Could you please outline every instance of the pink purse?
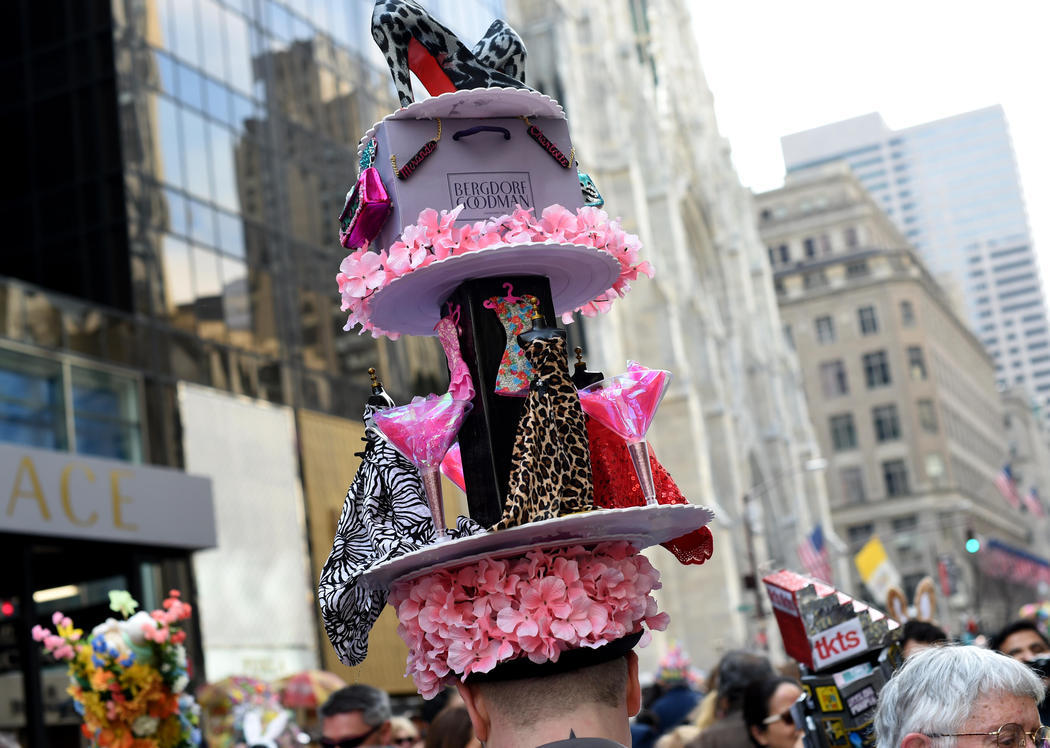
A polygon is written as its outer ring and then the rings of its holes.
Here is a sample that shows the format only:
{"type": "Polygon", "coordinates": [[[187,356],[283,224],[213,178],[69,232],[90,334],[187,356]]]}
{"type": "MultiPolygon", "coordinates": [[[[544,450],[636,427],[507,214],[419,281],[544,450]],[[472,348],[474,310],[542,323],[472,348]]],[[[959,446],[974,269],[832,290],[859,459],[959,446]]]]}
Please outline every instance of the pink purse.
{"type": "MultiPolygon", "coordinates": [[[[365,246],[377,236],[392,209],[392,201],[376,169],[370,165],[360,171],[355,187],[348,193],[344,208],[339,217],[341,227],[339,240],[344,248],[351,249],[365,246]]],[[[367,163],[374,159],[374,142],[361,159],[367,163]]]]}

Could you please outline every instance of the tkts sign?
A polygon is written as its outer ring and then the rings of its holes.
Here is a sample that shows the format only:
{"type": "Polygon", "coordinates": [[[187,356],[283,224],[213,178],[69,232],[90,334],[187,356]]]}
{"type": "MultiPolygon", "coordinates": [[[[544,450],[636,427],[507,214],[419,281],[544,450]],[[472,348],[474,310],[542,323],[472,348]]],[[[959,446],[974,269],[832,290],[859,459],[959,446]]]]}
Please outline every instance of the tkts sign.
{"type": "Polygon", "coordinates": [[[852,619],[827,629],[814,636],[810,637],[811,650],[814,669],[821,669],[831,664],[847,659],[868,649],[868,645],[860,620],[852,619]]]}

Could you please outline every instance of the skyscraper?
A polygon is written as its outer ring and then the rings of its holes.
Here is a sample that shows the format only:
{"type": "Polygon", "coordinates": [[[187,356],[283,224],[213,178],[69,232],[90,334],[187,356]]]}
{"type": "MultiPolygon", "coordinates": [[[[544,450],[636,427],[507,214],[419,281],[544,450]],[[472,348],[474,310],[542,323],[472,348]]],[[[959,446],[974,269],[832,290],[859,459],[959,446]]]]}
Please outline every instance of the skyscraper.
{"type": "Polygon", "coordinates": [[[1050,417],[1050,337],[1045,299],[1040,282],[1013,150],[1004,113],[998,105],[899,130],[890,129],[879,114],[874,113],[782,137],[782,147],[788,174],[830,161],[843,160],[919,252],[931,272],[955,300],[996,365],[996,377],[1000,387],[1023,385],[1050,417]]]}
{"type": "MultiPolygon", "coordinates": [[[[0,731],[14,734],[21,746],[79,745],[79,718],[67,696],[65,668],[43,660],[28,631],[59,609],[88,627],[109,615],[106,590],[126,587],[146,609],[171,587],[179,587],[197,610],[188,642],[197,679],[244,672],[265,677],[334,662],[317,629],[310,594],[330,543],[363,431],[359,416],[370,389],[367,369],[376,366],[396,399],[444,386],[444,362],[434,340],[392,346],[339,330],[344,323],[335,278],[341,256],[337,217],[357,171],[356,140],[373,122],[398,107],[389,72],[369,33],[371,3],[339,0],[19,0],[0,4],[0,76],[6,92],[0,122],[11,136],[0,202],[6,242],[0,254],[0,472],[5,478],[5,507],[0,516],[0,565],[19,570],[0,579],[0,731]]],[[[425,4],[467,39],[476,39],[503,10],[501,0],[430,0],[425,4]]],[[[402,682],[403,653],[378,644],[375,669],[360,677],[393,690],[402,682]]]]}

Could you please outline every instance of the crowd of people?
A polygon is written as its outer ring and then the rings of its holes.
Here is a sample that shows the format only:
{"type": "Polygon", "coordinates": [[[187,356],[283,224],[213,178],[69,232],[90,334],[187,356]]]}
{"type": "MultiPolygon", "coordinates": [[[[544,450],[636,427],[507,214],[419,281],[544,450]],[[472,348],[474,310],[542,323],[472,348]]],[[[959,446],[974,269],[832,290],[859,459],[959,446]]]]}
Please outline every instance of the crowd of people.
{"type": "MultiPolygon", "coordinates": [[[[527,728],[553,722],[570,713],[576,729],[594,719],[618,719],[638,703],[627,744],[635,748],[801,748],[814,723],[805,719],[805,694],[796,666],[776,669],[765,656],[742,650],[726,653],[700,688],[690,681],[687,667],[661,671],[652,686],[635,689],[637,660],[631,656],[626,671],[613,662],[529,683],[519,681],[511,690],[491,688],[473,693],[467,688],[451,693],[435,716],[393,714],[389,697],[381,690],[358,683],[335,692],[321,708],[321,745],[331,748],[366,746],[396,746],[400,748],[481,748],[494,731],[529,735],[527,728]]],[[[937,625],[913,620],[903,626],[898,640],[906,662],[880,693],[875,722],[878,748],[930,748],[935,738],[966,738],[980,745],[1002,748],[1046,747],[1049,704],[1043,704],[1048,677],[1043,659],[1050,655],[1050,642],[1034,621],[1019,619],[991,638],[989,648],[954,645],[937,625]]],[[[585,741],[573,740],[575,748],[584,748],[585,741]]]]}

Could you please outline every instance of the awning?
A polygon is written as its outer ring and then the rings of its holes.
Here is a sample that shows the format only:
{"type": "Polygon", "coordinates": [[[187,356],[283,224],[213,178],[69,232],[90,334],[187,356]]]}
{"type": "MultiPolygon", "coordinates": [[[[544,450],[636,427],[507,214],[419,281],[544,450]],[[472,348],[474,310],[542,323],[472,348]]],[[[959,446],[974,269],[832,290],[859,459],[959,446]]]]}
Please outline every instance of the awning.
{"type": "Polygon", "coordinates": [[[978,557],[980,569],[987,576],[998,579],[1003,579],[1034,588],[1038,588],[1042,584],[1050,585],[1050,562],[1025,550],[1014,548],[996,539],[989,539],[978,557]]]}

